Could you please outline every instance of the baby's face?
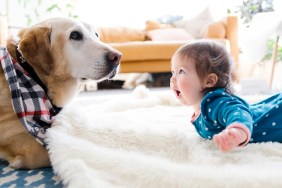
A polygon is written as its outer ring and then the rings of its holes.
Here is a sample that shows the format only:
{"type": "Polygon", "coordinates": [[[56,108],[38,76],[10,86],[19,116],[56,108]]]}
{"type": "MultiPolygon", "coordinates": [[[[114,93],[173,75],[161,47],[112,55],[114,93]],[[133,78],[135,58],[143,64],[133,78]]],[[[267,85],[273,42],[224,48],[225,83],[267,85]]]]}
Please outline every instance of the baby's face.
{"type": "Polygon", "coordinates": [[[173,56],[171,66],[172,76],[170,80],[170,87],[182,104],[191,106],[192,105],[196,105],[200,104],[201,98],[202,100],[203,95],[201,91],[203,90],[202,83],[200,80],[196,71],[195,65],[193,62],[189,62],[187,59],[182,57],[178,55],[174,55],[176,56],[173,56]]]}

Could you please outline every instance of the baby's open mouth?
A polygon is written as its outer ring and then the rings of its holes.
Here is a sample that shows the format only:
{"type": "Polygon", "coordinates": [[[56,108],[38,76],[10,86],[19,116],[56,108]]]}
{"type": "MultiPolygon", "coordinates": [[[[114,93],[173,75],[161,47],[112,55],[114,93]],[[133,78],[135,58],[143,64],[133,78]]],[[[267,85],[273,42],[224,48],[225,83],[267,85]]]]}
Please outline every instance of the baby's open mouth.
{"type": "Polygon", "coordinates": [[[181,92],[179,90],[175,90],[176,96],[179,96],[181,92]]]}

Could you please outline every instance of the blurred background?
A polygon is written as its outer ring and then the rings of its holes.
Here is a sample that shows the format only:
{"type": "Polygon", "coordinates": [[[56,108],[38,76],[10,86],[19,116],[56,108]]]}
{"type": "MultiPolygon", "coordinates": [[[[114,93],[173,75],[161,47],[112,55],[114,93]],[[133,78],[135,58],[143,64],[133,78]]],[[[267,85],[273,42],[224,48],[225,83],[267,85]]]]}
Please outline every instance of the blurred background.
{"type": "MultiPolygon", "coordinates": [[[[238,16],[238,40],[239,56],[238,63],[239,87],[246,92],[263,92],[282,90],[282,67],[281,63],[282,57],[282,44],[279,38],[282,31],[282,1],[276,0],[229,0],[225,1],[219,0],[200,0],[196,1],[188,0],[168,0],[164,2],[145,0],[102,0],[104,1],[69,0],[0,0],[0,16],[1,20],[0,25],[2,44],[4,40],[8,36],[16,38],[19,29],[30,26],[40,21],[50,17],[65,16],[83,20],[92,24],[97,28],[104,27],[124,27],[142,30],[146,27],[146,21],[153,20],[163,24],[172,23],[173,21],[188,20],[199,14],[208,7],[214,21],[219,20],[227,15],[234,15],[238,16]]],[[[157,74],[144,72],[137,75],[134,73],[122,74],[117,78],[122,80],[131,79],[140,79],[137,84],[152,82],[157,82],[157,74]]],[[[159,81],[163,78],[165,83],[170,75],[164,75],[159,81]]],[[[123,87],[121,83],[112,88],[119,87],[123,87]]],[[[165,84],[160,84],[157,86],[168,86],[165,84]]],[[[135,87],[136,85],[130,86],[135,87]]]]}

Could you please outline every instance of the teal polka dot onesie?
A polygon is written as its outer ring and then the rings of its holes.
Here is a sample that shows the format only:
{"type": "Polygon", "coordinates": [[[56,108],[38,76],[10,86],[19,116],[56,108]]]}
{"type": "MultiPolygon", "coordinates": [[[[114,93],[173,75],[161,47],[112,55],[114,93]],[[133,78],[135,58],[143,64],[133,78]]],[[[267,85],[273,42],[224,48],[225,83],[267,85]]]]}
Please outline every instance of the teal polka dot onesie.
{"type": "Polygon", "coordinates": [[[192,122],[200,136],[207,139],[212,139],[213,135],[214,135],[220,132],[230,125],[231,123],[236,122],[241,123],[247,126],[251,133],[250,143],[263,142],[271,141],[274,142],[282,142],[282,94],[277,94],[270,97],[260,102],[253,104],[249,104],[244,100],[237,96],[228,94],[222,89],[217,89],[206,94],[202,100],[200,108],[201,112],[199,116],[194,118],[192,122]]]}

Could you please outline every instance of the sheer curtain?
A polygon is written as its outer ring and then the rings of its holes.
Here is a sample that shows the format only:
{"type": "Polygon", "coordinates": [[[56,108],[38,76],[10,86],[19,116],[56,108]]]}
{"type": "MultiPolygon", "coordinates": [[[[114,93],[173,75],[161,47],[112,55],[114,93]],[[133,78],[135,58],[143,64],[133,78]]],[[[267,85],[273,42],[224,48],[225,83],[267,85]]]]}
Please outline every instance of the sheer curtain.
{"type": "Polygon", "coordinates": [[[251,23],[249,28],[242,29],[241,34],[241,49],[245,56],[247,56],[252,63],[256,63],[261,61],[265,55],[267,48],[267,43],[270,38],[273,37],[277,36],[279,33],[282,34],[282,14],[277,12],[268,12],[264,13],[259,13],[255,15],[254,16],[251,23]]]}

